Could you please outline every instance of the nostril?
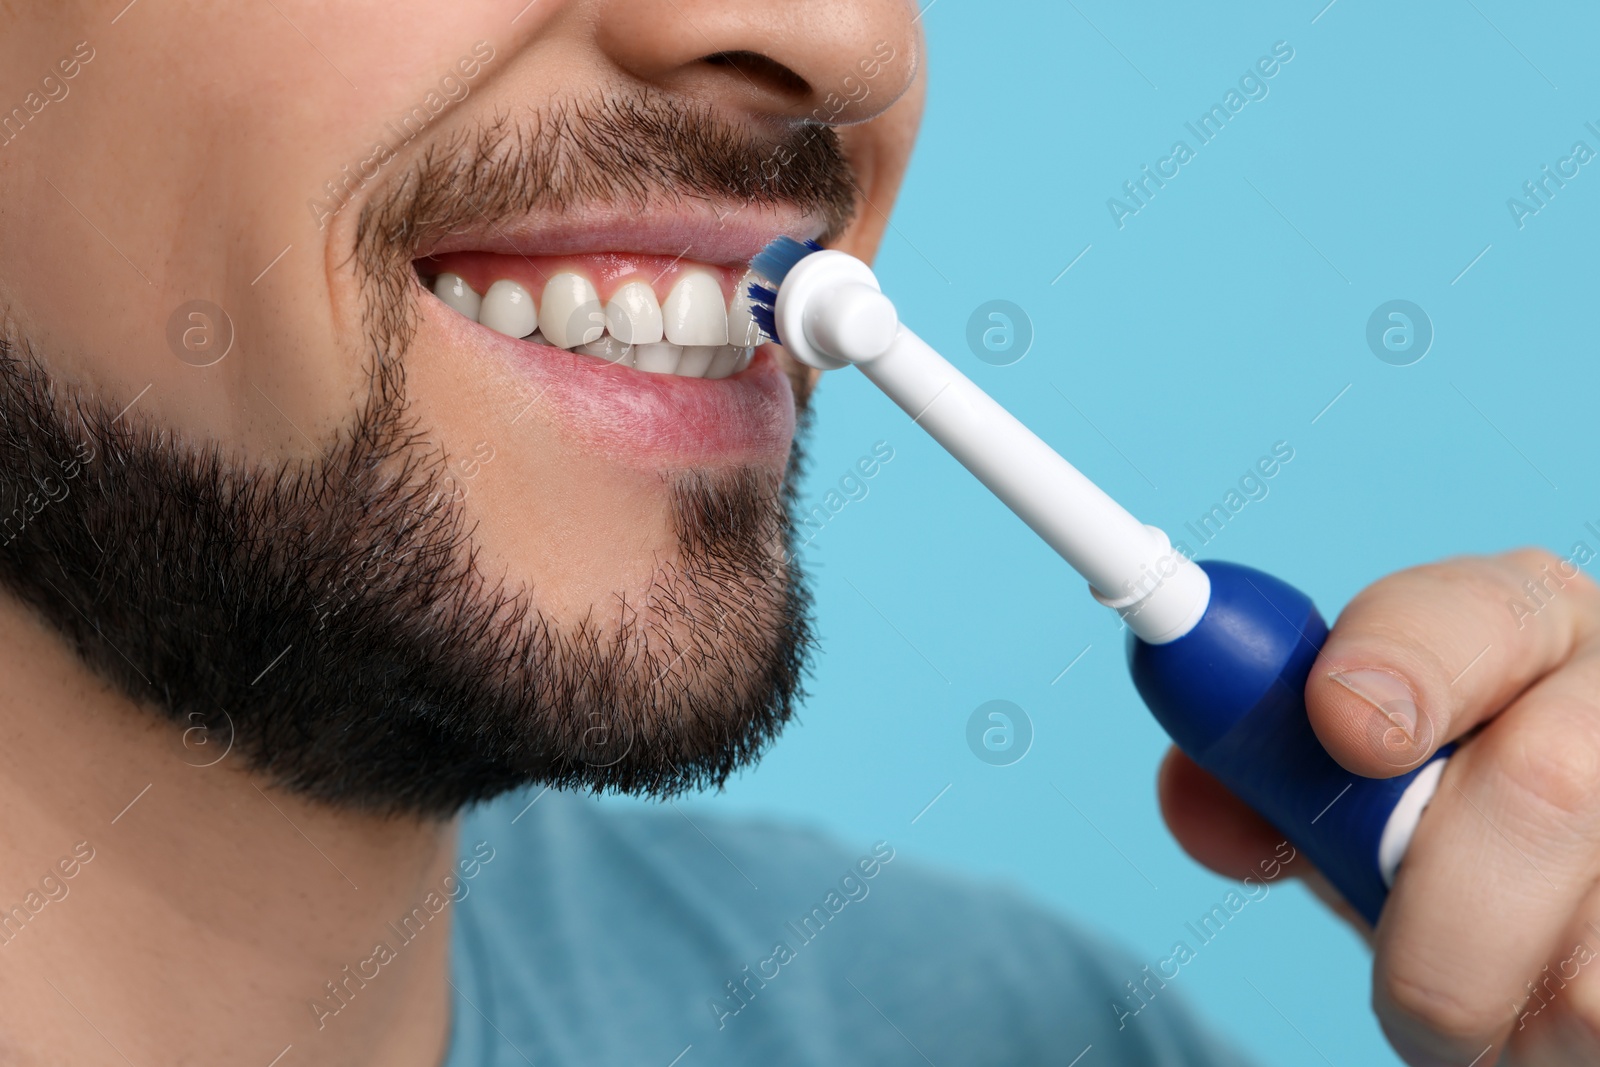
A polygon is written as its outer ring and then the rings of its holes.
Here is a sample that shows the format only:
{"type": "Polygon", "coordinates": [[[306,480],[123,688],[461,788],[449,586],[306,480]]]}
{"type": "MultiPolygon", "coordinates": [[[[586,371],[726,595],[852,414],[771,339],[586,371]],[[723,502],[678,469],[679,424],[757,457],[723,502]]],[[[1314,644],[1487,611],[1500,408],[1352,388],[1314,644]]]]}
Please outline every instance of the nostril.
{"type": "Polygon", "coordinates": [[[702,57],[701,62],[717,67],[732,69],[757,84],[790,96],[804,96],[812,93],[812,86],[792,69],[762,54],[746,50],[721,51],[702,57]]]}

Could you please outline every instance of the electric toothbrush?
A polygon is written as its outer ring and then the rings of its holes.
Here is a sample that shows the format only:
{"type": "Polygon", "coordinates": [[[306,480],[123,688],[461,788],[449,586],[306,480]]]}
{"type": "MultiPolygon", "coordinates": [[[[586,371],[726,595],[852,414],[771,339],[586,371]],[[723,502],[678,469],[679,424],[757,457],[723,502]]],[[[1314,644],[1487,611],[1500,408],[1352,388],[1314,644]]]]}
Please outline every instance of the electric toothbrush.
{"type": "Polygon", "coordinates": [[[854,364],[1082,575],[1096,601],[1117,611],[1132,632],[1130,664],[1136,687],[1154,715],[1182,750],[1275,825],[1309,858],[1368,922],[1375,924],[1419,818],[1434,793],[1454,744],[1444,746],[1422,765],[1394,778],[1375,779],[1354,775],[1329,757],[1309,724],[1303,700],[1307,678],[1329,628],[1308,597],[1274,577],[1244,566],[1216,561],[1197,563],[1172,548],[1165,533],[1138,520],[900,322],[869,266],[846,253],[780,236],[752,261],[752,269],[772,285],[751,285],[752,313],[765,333],[804,365],[826,371],[854,364]]]}

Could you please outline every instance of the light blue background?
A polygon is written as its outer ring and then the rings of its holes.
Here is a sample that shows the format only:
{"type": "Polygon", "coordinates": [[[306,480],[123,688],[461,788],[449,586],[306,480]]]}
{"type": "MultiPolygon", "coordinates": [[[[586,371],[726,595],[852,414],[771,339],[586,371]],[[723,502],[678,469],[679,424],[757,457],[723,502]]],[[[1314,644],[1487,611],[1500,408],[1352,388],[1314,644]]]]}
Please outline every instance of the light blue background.
{"type": "MultiPolygon", "coordinates": [[[[1600,214],[1600,160],[1590,165],[1519,231],[1505,203],[1580,138],[1600,149],[1583,122],[1600,119],[1600,15],[1575,4],[1525,7],[1503,0],[1386,4],[1357,0],[1150,7],[1097,0],[1000,4],[938,0],[926,13],[932,80],[923,137],[877,265],[905,320],[1140,517],[1174,532],[1210,508],[1275,441],[1289,441],[1295,457],[1201,554],[1266,568],[1308,591],[1330,618],[1359,588],[1388,572],[1440,556],[1536,543],[1566,552],[1600,514],[1596,472],[1595,241],[1600,214]],[[1280,39],[1296,54],[1229,126],[1119,231],[1105,202],[1185,131],[1280,39]],[[965,346],[967,315],[995,297],[1021,304],[1037,330],[1031,353],[1009,368],[981,364],[965,346]],[[1420,303],[1437,329],[1430,354],[1408,368],[1381,363],[1364,343],[1368,314],[1395,297],[1420,303]]],[[[804,714],[757,769],[689,810],[781,814],[861,843],[887,837],[903,854],[1018,883],[1056,908],[1102,926],[1154,962],[1227,888],[1180,853],[1157,814],[1152,780],[1166,741],[1131,689],[1114,618],[1088,598],[1082,582],[858,374],[839,371],[823,382],[805,497],[812,504],[881,439],[896,456],[809,546],[823,644],[804,714]],[[965,745],[968,714],[993,697],[1020,703],[1037,729],[1031,752],[1013,767],[985,766],[965,745]]],[[[1370,1015],[1367,950],[1299,886],[1282,885],[1244,911],[1172,982],[1265,1064],[1396,1064],[1370,1015]]]]}

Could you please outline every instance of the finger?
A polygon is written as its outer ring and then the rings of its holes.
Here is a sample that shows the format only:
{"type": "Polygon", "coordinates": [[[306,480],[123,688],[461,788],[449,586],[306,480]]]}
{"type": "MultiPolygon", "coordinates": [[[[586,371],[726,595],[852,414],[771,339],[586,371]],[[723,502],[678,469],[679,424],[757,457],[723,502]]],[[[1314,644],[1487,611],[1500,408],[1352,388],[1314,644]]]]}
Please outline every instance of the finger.
{"type": "Polygon", "coordinates": [[[1587,1067],[1600,1062],[1600,892],[1591,892],[1554,952],[1539,973],[1523,976],[1523,999],[1514,1008],[1514,1019],[1503,1061],[1510,1067],[1587,1067]]]}
{"type": "Polygon", "coordinates": [[[1158,796],[1163,816],[1176,840],[1193,859],[1221,875],[1238,879],[1259,873],[1258,864],[1264,856],[1272,856],[1283,835],[1220,782],[1175,746],[1169,749],[1158,773],[1158,796]]]}
{"type": "Polygon", "coordinates": [[[1441,746],[1493,716],[1525,688],[1564,662],[1593,631],[1600,616],[1600,589],[1577,567],[1580,557],[1566,561],[1542,550],[1525,549],[1493,557],[1464,557],[1398,572],[1363,590],[1341,613],[1312,669],[1305,693],[1312,727],[1331,755],[1351,772],[1386,778],[1417,766],[1441,746]]]}
{"type": "Polygon", "coordinates": [[[1210,774],[1174,745],[1167,753],[1158,774],[1158,795],[1164,820],[1180,845],[1195,861],[1224,876],[1241,880],[1247,877],[1270,880],[1282,874],[1301,878],[1323,902],[1371,944],[1371,928],[1308,860],[1295,855],[1281,833],[1210,774]]]}
{"type": "Polygon", "coordinates": [[[1402,865],[1376,932],[1374,1006],[1397,1048],[1465,1063],[1507,1036],[1511,1021],[1506,1008],[1520,998],[1522,983],[1545,963],[1600,872],[1600,717],[1600,652],[1588,645],[1562,669],[1538,682],[1452,757],[1402,865]]]}

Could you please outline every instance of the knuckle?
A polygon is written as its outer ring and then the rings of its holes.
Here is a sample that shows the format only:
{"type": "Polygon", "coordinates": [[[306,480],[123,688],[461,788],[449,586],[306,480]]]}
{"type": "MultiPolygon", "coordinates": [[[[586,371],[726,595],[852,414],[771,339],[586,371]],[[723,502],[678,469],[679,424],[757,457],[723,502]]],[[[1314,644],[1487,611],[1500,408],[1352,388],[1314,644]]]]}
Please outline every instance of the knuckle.
{"type": "Polygon", "coordinates": [[[1538,718],[1538,728],[1512,731],[1498,743],[1494,758],[1499,774],[1520,794],[1528,796],[1565,819],[1600,817],[1600,734],[1592,726],[1596,710],[1593,706],[1580,711],[1571,707],[1553,708],[1538,718]]]}
{"type": "Polygon", "coordinates": [[[1506,1013],[1501,1001],[1485,994],[1482,1003],[1450,988],[1452,984],[1448,979],[1434,981],[1391,968],[1380,977],[1377,993],[1390,1011],[1401,1016],[1414,1027],[1419,1026],[1448,1042],[1469,1043],[1499,1028],[1506,1013]]]}

